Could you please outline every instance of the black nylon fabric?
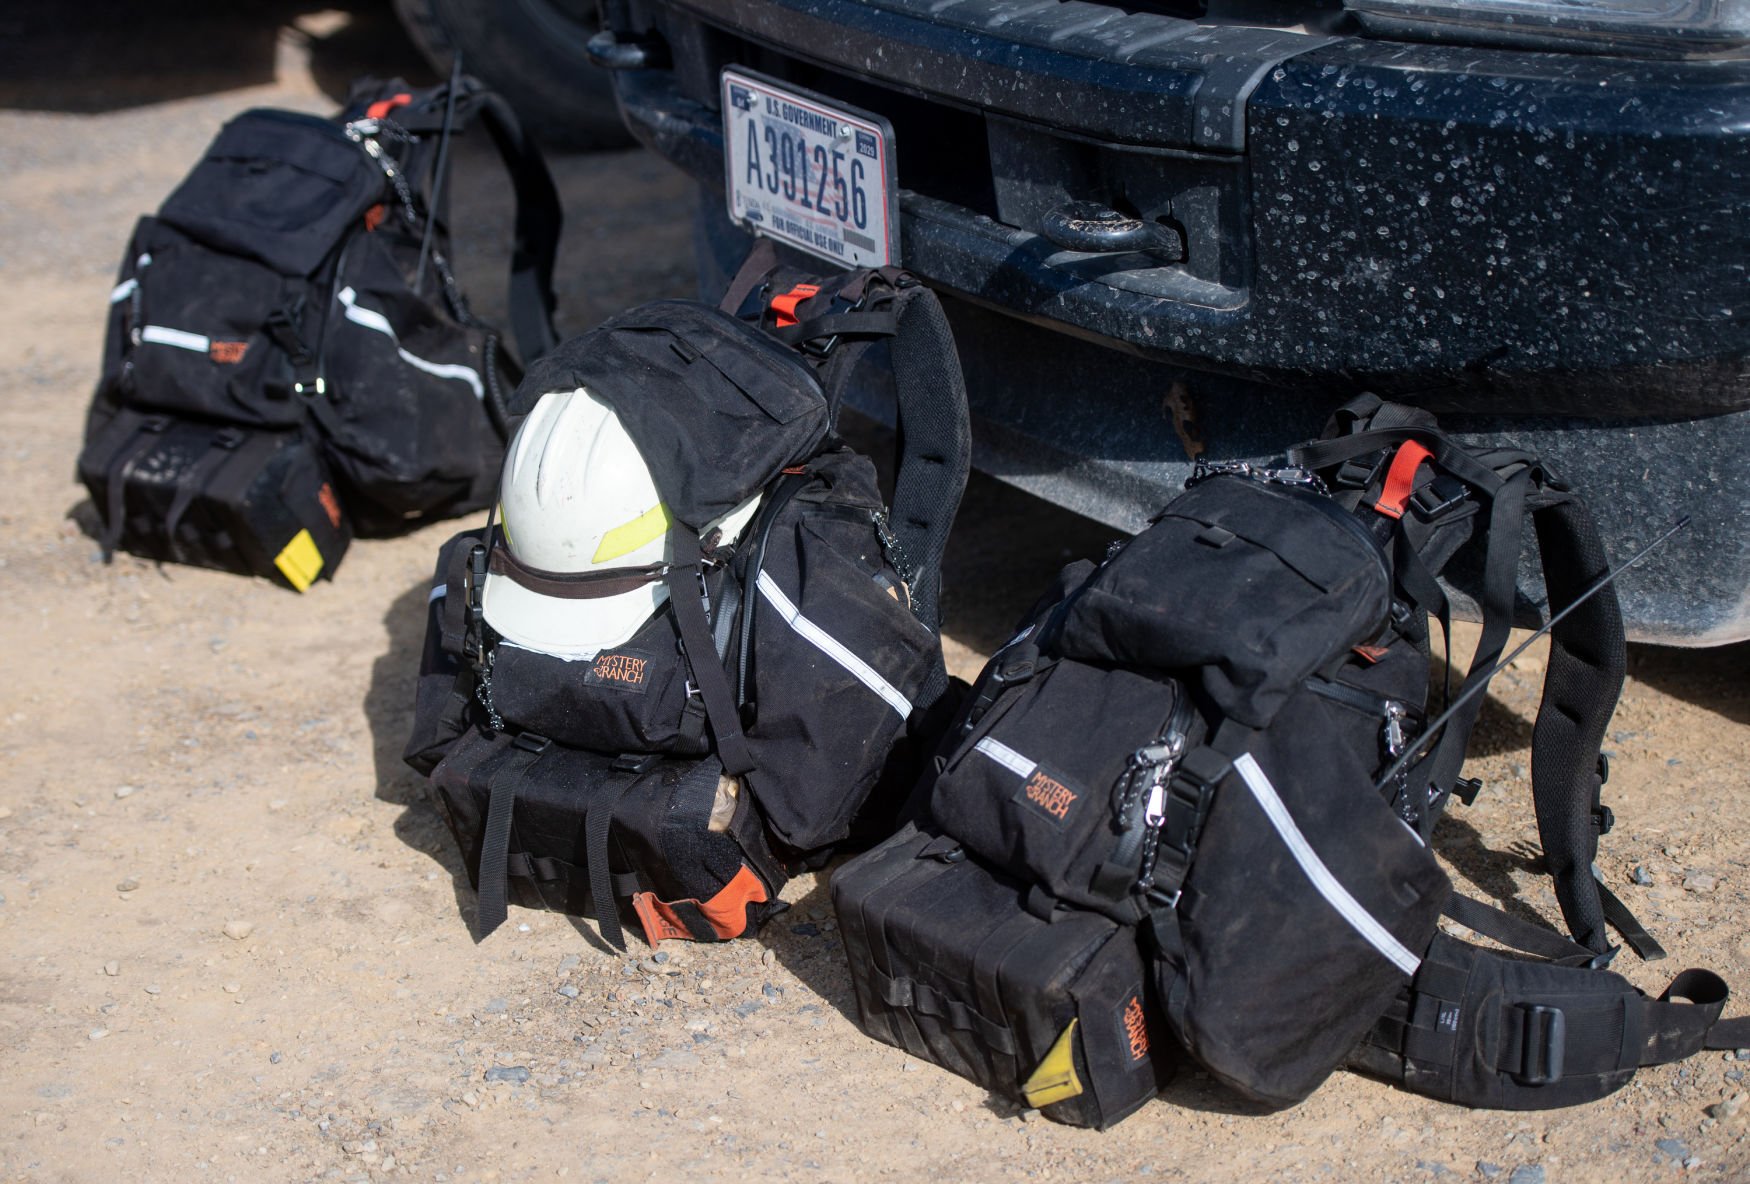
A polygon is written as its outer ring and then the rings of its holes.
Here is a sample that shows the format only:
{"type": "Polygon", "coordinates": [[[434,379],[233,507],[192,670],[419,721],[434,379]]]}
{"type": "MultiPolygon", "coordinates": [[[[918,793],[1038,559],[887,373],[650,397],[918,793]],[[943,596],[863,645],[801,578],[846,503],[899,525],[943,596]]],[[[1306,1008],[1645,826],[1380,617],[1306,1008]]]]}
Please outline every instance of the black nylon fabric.
{"type": "MultiPolygon", "coordinates": [[[[600,904],[589,893],[592,868],[585,838],[591,803],[612,803],[608,878],[615,886],[615,900],[606,905],[620,920],[637,923],[628,903],[634,885],[665,900],[709,900],[748,865],[775,898],[784,876],[761,846],[745,846],[729,833],[708,828],[719,772],[712,762],[657,760],[643,772],[615,769],[616,758],[552,744],[531,763],[520,779],[510,831],[508,900],[524,907],[552,909],[578,915],[595,915],[600,904]]],[[[478,890],[491,778],[515,747],[514,736],[470,727],[449,749],[430,774],[435,799],[463,854],[471,881],[478,890]]],[[[774,909],[770,904],[749,906],[750,924],[756,924],[774,909]]]]}
{"type": "Polygon", "coordinates": [[[1317,493],[1230,477],[1215,477],[1196,486],[1173,501],[1150,528],[1126,546],[1075,600],[1063,622],[1059,651],[1066,657],[1156,669],[1203,668],[1203,687],[1223,713],[1253,728],[1265,726],[1305,677],[1348,648],[1379,633],[1390,601],[1390,579],[1378,547],[1356,523],[1317,493]]]}
{"type": "Polygon", "coordinates": [[[1512,959],[1442,934],[1437,936],[1413,984],[1383,1016],[1349,1060],[1351,1068],[1405,1085],[1416,1092],[1469,1106],[1514,1110],[1548,1109],[1596,1100],[1624,1087],[1642,1065],[1667,1063],[1731,1041],[1714,1039],[1739,1021],[1718,1021],[1728,995],[1719,977],[1703,971],[1685,971],[1659,999],[1651,999],[1612,971],[1512,959]]]}
{"type": "Polygon", "coordinates": [[[829,427],[826,400],[814,375],[788,348],[730,316],[691,301],[666,300],[639,306],[564,344],[529,369],[510,406],[514,415],[525,415],[544,393],[584,388],[611,405],[645,461],[672,517],[695,530],[729,512],[767,484],[781,469],[805,460],[818,449],[829,427]]]}
{"type": "Polygon", "coordinates": [[[1146,989],[1134,930],[1088,912],[1065,912],[1047,921],[1025,912],[1023,887],[963,858],[948,863],[928,853],[940,840],[909,825],[887,841],[838,868],[830,885],[856,993],[858,1025],[866,1034],[962,1075],[1007,1098],[1026,1103],[1023,1086],[1073,1020],[1073,1064],[1080,1092],[1042,1107],[1045,1116],[1072,1125],[1105,1129],[1152,1099],[1174,1068],[1158,1012],[1146,989]]]}
{"type": "MultiPolygon", "coordinates": [[[[316,578],[330,578],[352,539],[352,528],[336,499],[326,465],[317,447],[299,430],[250,429],[153,415],[122,409],[93,433],[77,459],[78,476],[106,518],[105,548],[122,548],[147,558],[188,563],[267,578],[285,587],[296,587],[275,561],[302,533],[321,563],[316,578]]],[[[309,561],[300,550],[300,570],[309,561]]]]}
{"type": "MultiPolygon", "coordinates": [[[[1533,795],[1541,843],[1563,915],[1577,941],[1599,953],[1608,948],[1604,909],[1592,871],[1600,836],[1594,813],[1600,806],[1599,751],[1626,673],[1626,647],[1619,603],[1613,594],[1595,596],[1555,629],[1532,744],[1533,795]]],[[[1562,610],[1608,569],[1608,559],[1585,506],[1574,499],[1535,512],[1534,519],[1552,615],[1562,610]]]]}
{"type": "Polygon", "coordinates": [[[1451,886],[1430,852],[1370,788],[1378,724],[1308,691],[1288,699],[1270,730],[1248,737],[1244,750],[1258,768],[1286,821],[1274,817],[1263,796],[1237,771],[1218,786],[1176,907],[1161,920],[1174,928],[1156,966],[1177,1038],[1214,1076],[1250,1098],[1279,1107],[1303,1100],[1329,1075],[1411,977],[1362,926],[1381,929],[1413,965],[1431,941],[1451,886]],[[1295,836],[1311,854],[1296,853],[1295,836]]]}
{"type": "Polygon", "coordinates": [[[341,238],[384,194],[384,177],[334,121],[321,117],[276,109],[252,109],[226,123],[198,165],[161,206],[160,219],[218,251],[250,258],[281,274],[307,276],[318,268],[341,238]]]}
{"type": "MultiPolygon", "coordinates": [[[[975,725],[963,733],[932,784],[929,816],[995,869],[1043,887],[1059,900],[1134,924],[1148,909],[1140,883],[1145,875],[1146,788],[1126,777],[1133,755],[1161,738],[1188,692],[1175,680],[1122,669],[1105,669],[1074,662],[1058,662],[1032,678],[1003,687],[975,725]],[[1100,744],[1084,743],[1088,736],[1100,736],[1100,744]]],[[[1179,740],[1188,747],[1202,738],[1202,723],[1193,712],[1179,740]]]]}

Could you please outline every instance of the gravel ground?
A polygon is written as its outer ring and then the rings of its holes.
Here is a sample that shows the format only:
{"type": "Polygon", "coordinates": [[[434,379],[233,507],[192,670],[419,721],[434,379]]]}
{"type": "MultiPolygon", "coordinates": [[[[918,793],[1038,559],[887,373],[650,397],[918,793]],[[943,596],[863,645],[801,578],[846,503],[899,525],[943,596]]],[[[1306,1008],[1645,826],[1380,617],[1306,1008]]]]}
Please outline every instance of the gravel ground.
{"type": "MultiPolygon", "coordinates": [[[[326,112],[348,73],[416,68],[379,8],[311,12],[292,4],[150,6],[104,3],[0,19],[0,488],[0,603],[5,606],[0,752],[0,1178],[22,1180],[841,1180],[883,1179],[1668,1181],[1750,1177],[1749,1060],[1725,1052],[1650,1071],[1600,1104],[1548,1114],[1469,1113],[1341,1073],[1298,1109],[1264,1116],[1187,1073],[1157,1102],[1105,1135],[1057,1127],[858,1034],[823,874],[800,877],[784,893],[793,906],[751,941],[615,955],[566,917],[520,910],[484,944],[470,940],[472,897],[447,833],[398,755],[406,734],[429,566],[450,525],[355,546],[337,575],[300,598],[257,581],[124,559],[105,567],[78,523],[91,512],[70,474],[100,347],[103,304],[133,216],[156,205],[230,113],[262,103],[326,112]]],[[[1617,827],[1599,860],[1603,872],[1673,952],[1668,963],[1621,967],[1650,991],[1692,964],[1750,983],[1747,649],[1690,653],[1639,648],[1610,739],[1617,827]]],[[[688,186],[654,157],[624,152],[554,162],[570,214],[560,279],[564,326],[573,332],[641,298],[689,293],[688,186]]],[[[1104,549],[1110,532],[980,478],[970,489],[950,578],[949,655],[969,675],[1059,563],[1104,549]]],[[[1555,918],[1555,903],[1536,867],[1526,765],[1542,661],[1535,649],[1497,682],[1470,766],[1489,787],[1436,838],[1460,886],[1555,918]]],[[[469,148],[458,157],[457,220],[477,230],[461,264],[486,312],[499,296],[484,263],[509,224],[492,161],[469,148]]]]}

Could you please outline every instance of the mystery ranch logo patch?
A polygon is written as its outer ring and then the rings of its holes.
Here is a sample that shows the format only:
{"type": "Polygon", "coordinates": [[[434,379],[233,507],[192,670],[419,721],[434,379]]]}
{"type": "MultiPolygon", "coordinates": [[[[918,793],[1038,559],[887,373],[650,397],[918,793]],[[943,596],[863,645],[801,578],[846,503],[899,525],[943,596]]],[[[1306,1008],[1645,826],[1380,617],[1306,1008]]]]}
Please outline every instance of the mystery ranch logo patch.
{"type": "Polygon", "coordinates": [[[1016,797],[1055,823],[1063,822],[1080,799],[1081,794],[1042,766],[1037,766],[1024,782],[1016,797]]]}
{"type": "Polygon", "coordinates": [[[606,686],[641,694],[647,689],[650,673],[651,659],[646,655],[623,651],[601,653],[594,659],[584,681],[588,684],[606,686]]]}
{"type": "Polygon", "coordinates": [[[1147,1061],[1150,1049],[1146,1014],[1139,994],[1132,993],[1121,1008],[1119,1015],[1122,1033],[1132,1062],[1137,1063],[1147,1061]]]}

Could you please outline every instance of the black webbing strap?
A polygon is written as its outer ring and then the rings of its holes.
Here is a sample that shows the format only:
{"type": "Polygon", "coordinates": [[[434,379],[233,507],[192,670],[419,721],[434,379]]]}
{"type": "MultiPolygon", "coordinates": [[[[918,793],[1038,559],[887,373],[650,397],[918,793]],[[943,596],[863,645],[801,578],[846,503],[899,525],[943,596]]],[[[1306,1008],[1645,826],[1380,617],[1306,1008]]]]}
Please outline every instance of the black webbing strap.
{"type": "Polygon", "coordinates": [[[1660,960],[1667,957],[1667,951],[1643,926],[1624,902],[1606,885],[1600,880],[1595,868],[1593,875],[1605,920],[1620,933],[1626,943],[1644,960],[1660,960]]]}
{"type": "Polygon", "coordinates": [[[507,885],[509,845],[516,793],[523,778],[551,742],[545,738],[529,732],[517,737],[510,750],[494,769],[488,783],[488,810],[477,874],[477,940],[485,940],[507,917],[507,885]]]}
{"type": "Polygon", "coordinates": [[[1005,1054],[1015,1054],[1017,1047],[1013,1033],[1005,1026],[987,1018],[963,1002],[933,988],[909,978],[894,978],[871,966],[870,971],[883,1002],[892,1007],[904,1009],[920,1015],[944,1021],[956,1030],[972,1033],[984,1047],[1005,1054]]]}
{"type": "Polygon", "coordinates": [[[241,430],[227,427],[216,431],[206,452],[180,476],[175,494],[165,516],[164,528],[167,542],[173,556],[181,562],[186,555],[177,537],[183,519],[196,498],[225,463],[234,456],[246,439],[241,430]]]}
{"type": "Polygon", "coordinates": [[[741,729],[740,714],[725,671],[718,660],[699,582],[701,555],[698,535],[678,522],[669,531],[675,559],[665,577],[692,680],[691,687],[703,698],[717,753],[726,774],[739,776],[756,767],[741,729]]]}
{"type": "Polygon", "coordinates": [[[1598,959],[1598,955],[1555,931],[1514,916],[1490,904],[1453,892],[1443,910],[1446,916],[1475,932],[1521,952],[1535,955],[1558,964],[1590,966],[1598,959]]]}
{"type": "MultiPolygon", "coordinates": [[[[1624,681],[1626,662],[1624,626],[1614,586],[1604,587],[1553,628],[1543,693],[1533,730],[1531,764],[1533,797],[1541,845],[1562,913],[1577,940],[1595,950],[1607,949],[1606,914],[1592,870],[1602,827],[1600,749],[1624,681]]],[[[1578,499],[1564,498],[1533,511],[1550,615],[1562,611],[1608,570],[1608,558],[1589,513],[1578,499]]]]}
{"type": "Polygon", "coordinates": [[[640,779],[630,776],[620,776],[611,781],[606,790],[593,796],[589,802],[585,822],[585,847],[590,883],[590,894],[599,933],[615,949],[622,951],[626,948],[623,930],[619,918],[615,875],[611,872],[609,842],[613,815],[618,803],[640,779]]]}
{"type": "Polygon", "coordinates": [[[100,547],[106,563],[110,562],[125,532],[126,520],[126,482],[133,463],[154,446],[156,437],[168,427],[170,421],[163,417],[149,417],[139,421],[112,458],[106,473],[106,499],[105,521],[99,539],[100,547]]]}
{"type": "Polygon", "coordinates": [[[553,348],[559,339],[553,324],[555,298],[552,287],[554,260],[562,223],[561,209],[554,183],[539,149],[523,130],[508,102],[491,92],[480,95],[479,111],[510,177],[516,201],[508,296],[511,325],[523,367],[553,348]]]}

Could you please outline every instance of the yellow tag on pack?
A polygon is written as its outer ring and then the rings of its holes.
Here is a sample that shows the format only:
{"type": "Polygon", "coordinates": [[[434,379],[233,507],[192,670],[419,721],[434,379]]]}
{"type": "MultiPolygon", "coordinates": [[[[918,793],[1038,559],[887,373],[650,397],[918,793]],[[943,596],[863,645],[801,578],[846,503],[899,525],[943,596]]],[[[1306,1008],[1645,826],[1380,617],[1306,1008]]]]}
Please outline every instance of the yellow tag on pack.
{"type": "Polygon", "coordinates": [[[1083,1087],[1075,1071],[1074,1060],[1074,1036],[1079,1020],[1072,1019],[1022,1088],[1027,1102],[1037,1109],[1077,1096],[1083,1092],[1083,1087]]]}
{"type": "Polygon", "coordinates": [[[275,566],[292,586],[299,592],[305,591],[318,577],[324,566],[324,560],[308,530],[302,528],[274,559],[275,566]]]}

